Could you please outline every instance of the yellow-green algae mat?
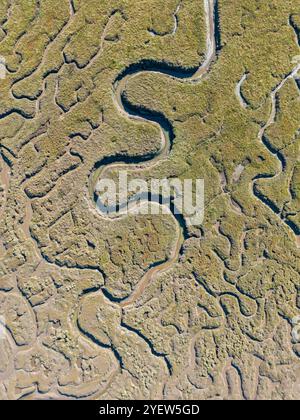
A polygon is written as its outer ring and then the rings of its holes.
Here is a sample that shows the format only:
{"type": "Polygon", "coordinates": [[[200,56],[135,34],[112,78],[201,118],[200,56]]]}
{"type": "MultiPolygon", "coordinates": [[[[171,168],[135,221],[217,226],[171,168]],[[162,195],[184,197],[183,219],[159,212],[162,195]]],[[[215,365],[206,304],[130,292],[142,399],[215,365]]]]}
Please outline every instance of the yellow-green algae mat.
{"type": "MultiPolygon", "coordinates": [[[[300,395],[300,153],[300,0],[0,0],[0,219],[0,399],[199,399],[298,399],[300,395]],[[102,165],[123,162],[144,162],[139,179],[205,179],[204,221],[201,226],[190,226],[170,215],[136,215],[110,220],[103,218],[96,209],[93,191],[102,165]],[[146,166],[161,153],[161,122],[167,125],[172,141],[168,153],[153,165],[146,166]],[[116,87],[125,79],[121,99],[140,116],[138,120],[119,106],[116,87]]],[[[114,177],[118,168],[111,167],[110,176],[114,177]]]]}

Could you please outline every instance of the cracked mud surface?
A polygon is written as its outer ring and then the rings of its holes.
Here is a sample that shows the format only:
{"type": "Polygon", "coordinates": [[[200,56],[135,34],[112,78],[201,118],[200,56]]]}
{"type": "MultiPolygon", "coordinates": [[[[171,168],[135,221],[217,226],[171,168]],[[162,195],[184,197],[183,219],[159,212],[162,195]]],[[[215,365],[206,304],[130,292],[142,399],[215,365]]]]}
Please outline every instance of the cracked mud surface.
{"type": "Polygon", "coordinates": [[[5,319],[5,334],[0,337],[0,399],[300,399],[300,342],[293,332],[300,309],[300,121],[300,62],[300,1],[154,0],[69,0],[5,0],[0,3],[0,56],[6,59],[6,77],[0,83],[0,325],[5,319]],[[155,178],[205,179],[205,218],[202,226],[192,227],[172,215],[131,215],[126,218],[104,218],[95,207],[94,196],[97,181],[103,174],[113,176],[126,167],[132,177],[155,178]]]}

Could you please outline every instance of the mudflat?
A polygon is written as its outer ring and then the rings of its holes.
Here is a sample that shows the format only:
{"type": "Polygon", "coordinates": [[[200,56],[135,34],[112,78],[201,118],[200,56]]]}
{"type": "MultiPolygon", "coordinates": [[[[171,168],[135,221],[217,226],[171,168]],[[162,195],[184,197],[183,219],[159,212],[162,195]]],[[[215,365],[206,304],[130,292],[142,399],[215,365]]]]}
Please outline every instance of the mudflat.
{"type": "MultiPolygon", "coordinates": [[[[2,1],[0,10],[0,400],[10,399],[176,400],[292,400],[300,398],[300,149],[300,0],[251,1],[199,0],[56,0],[34,1],[2,1]],[[148,187],[155,180],[180,186],[154,195],[139,189],[128,198],[118,191],[119,205],[102,196],[100,185],[114,186],[121,173],[129,182],[148,187]],[[186,181],[202,181],[204,188],[199,217],[192,219],[186,208],[176,211],[181,197],[186,202],[185,190],[179,191],[186,181]]],[[[105,414],[132,416],[123,407],[102,406],[105,414]]]]}

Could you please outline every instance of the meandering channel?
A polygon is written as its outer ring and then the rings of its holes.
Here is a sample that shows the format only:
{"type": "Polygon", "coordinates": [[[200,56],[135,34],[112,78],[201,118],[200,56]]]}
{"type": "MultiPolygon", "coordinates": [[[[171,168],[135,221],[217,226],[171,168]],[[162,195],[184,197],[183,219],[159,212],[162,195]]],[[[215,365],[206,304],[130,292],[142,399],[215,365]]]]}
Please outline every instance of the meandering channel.
{"type": "MultiPolygon", "coordinates": [[[[216,20],[218,12],[218,4],[217,0],[204,0],[207,30],[207,49],[204,62],[198,68],[180,68],[164,62],[158,62],[146,60],[133,64],[120,73],[113,85],[113,97],[114,103],[120,114],[132,120],[150,123],[158,127],[161,133],[161,147],[158,153],[154,155],[147,155],[136,158],[120,156],[107,157],[97,163],[90,177],[89,190],[91,197],[100,217],[113,222],[116,218],[124,217],[119,207],[117,211],[101,211],[102,205],[105,207],[105,203],[101,203],[100,199],[97,193],[97,184],[99,180],[104,179],[105,174],[109,171],[113,170],[122,171],[142,171],[152,169],[159,163],[168,158],[172,150],[175,136],[172,124],[163,114],[138,107],[131,104],[126,100],[125,94],[127,83],[134,78],[145,72],[164,74],[174,79],[180,80],[185,83],[199,83],[208,72],[217,54],[217,29],[216,20]]],[[[123,307],[133,304],[141,295],[154,276],[162,273],[168,270],[173,264],[177,262],[184,239],[188,236],[188,230],[185,224],[184,216],[180,217],[171,211],[177,223],[177,241],[169,261],[154,266],[147,272],[129,298],[121,302],[121,306],[123,307]]]]}
{"type": "Polygon", "coordinates": [[[274,175],[259,175],[253,179],[253,192],[256,198],[260,200],[263,204],[270,208],[276,216],[277,216],[293,231],[296,236],[296,242],[299,247],[299,234],[300,236],[299,228],[292,222],[285,218],[282,213],[282,210],[277,207],[273,202],[266,197],[259,191],[257,182],[266,179],[270,180],[270,179],[274,180],[280,176],[286,169],[286,163],[284,155],[279,151],[274,148],[266,136],[266,131],[275,123],[277,112],[276,102],[277,96],[280,91],[290,79],[292,79],[296,77],[300,70],[300,64],[297,64],[295,67],[281,82],[271,93],[271,112],[268,120],[264,126],[260,129],[258,137],[261,143],[267,148],[268,152],[275,156],[277,158],[280,165],[280,170],[274,175]]]}

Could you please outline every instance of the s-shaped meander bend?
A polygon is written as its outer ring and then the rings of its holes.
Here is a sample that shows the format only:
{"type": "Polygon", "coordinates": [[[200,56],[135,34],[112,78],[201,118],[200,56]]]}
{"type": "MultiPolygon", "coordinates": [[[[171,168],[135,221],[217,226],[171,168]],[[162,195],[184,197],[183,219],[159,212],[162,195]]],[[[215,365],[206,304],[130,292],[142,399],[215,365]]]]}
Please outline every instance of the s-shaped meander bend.
{"type": "MultiPolygon", "coordinates": [[[[104,179],[105,174],[113,169],[119,171],[140,171],[152,169],[159,163],[168,158],[172,150],[175,137],[172,125],[163,114],[133,106],[126,99],[124,94],[128,82],[139,75],[145,72],[163,74],[185,83],[191,83],[196,84],[200,82],[204,76],[208,73],[217,54],[216,31],[216,26],[215,22],[217,7],[217,0],[204,0],[204,6],[206,18],[207,31],[206,50],[205,60],[199,67],[190,69],[175,67],[170,64],[147,60],[144,60],[131,65],[119,74],[113,85],[113,101],[120,114],[134,121],[143,121],[154,125],[159,128],[161,135],[161,147],[158,153],[154,155],[135,158],[123,156],[116,156],[104,158],[96,164],[89,180],[89,192],[95,206],[98,214],[101,218],[111,222],[124,216],[119,208],[112,211],[103,211],[100,209],[105,207],[104,203],[99,202],[99,197],[97,191],[97,185],[100,179],[104,179]]],[[[183,217],[180,217],[171,210],[170,213],[176,218],[178,233],[178,241],[170,259],[166,262],[152,268],[148,271],[138,285],[136,289],[129,298],[120,301],[122,307],[128,306],[134,303],[143,292],[153,277],[166,271],[178,260],[183,241],[188,237],[188,230],[183,217]]]]}

